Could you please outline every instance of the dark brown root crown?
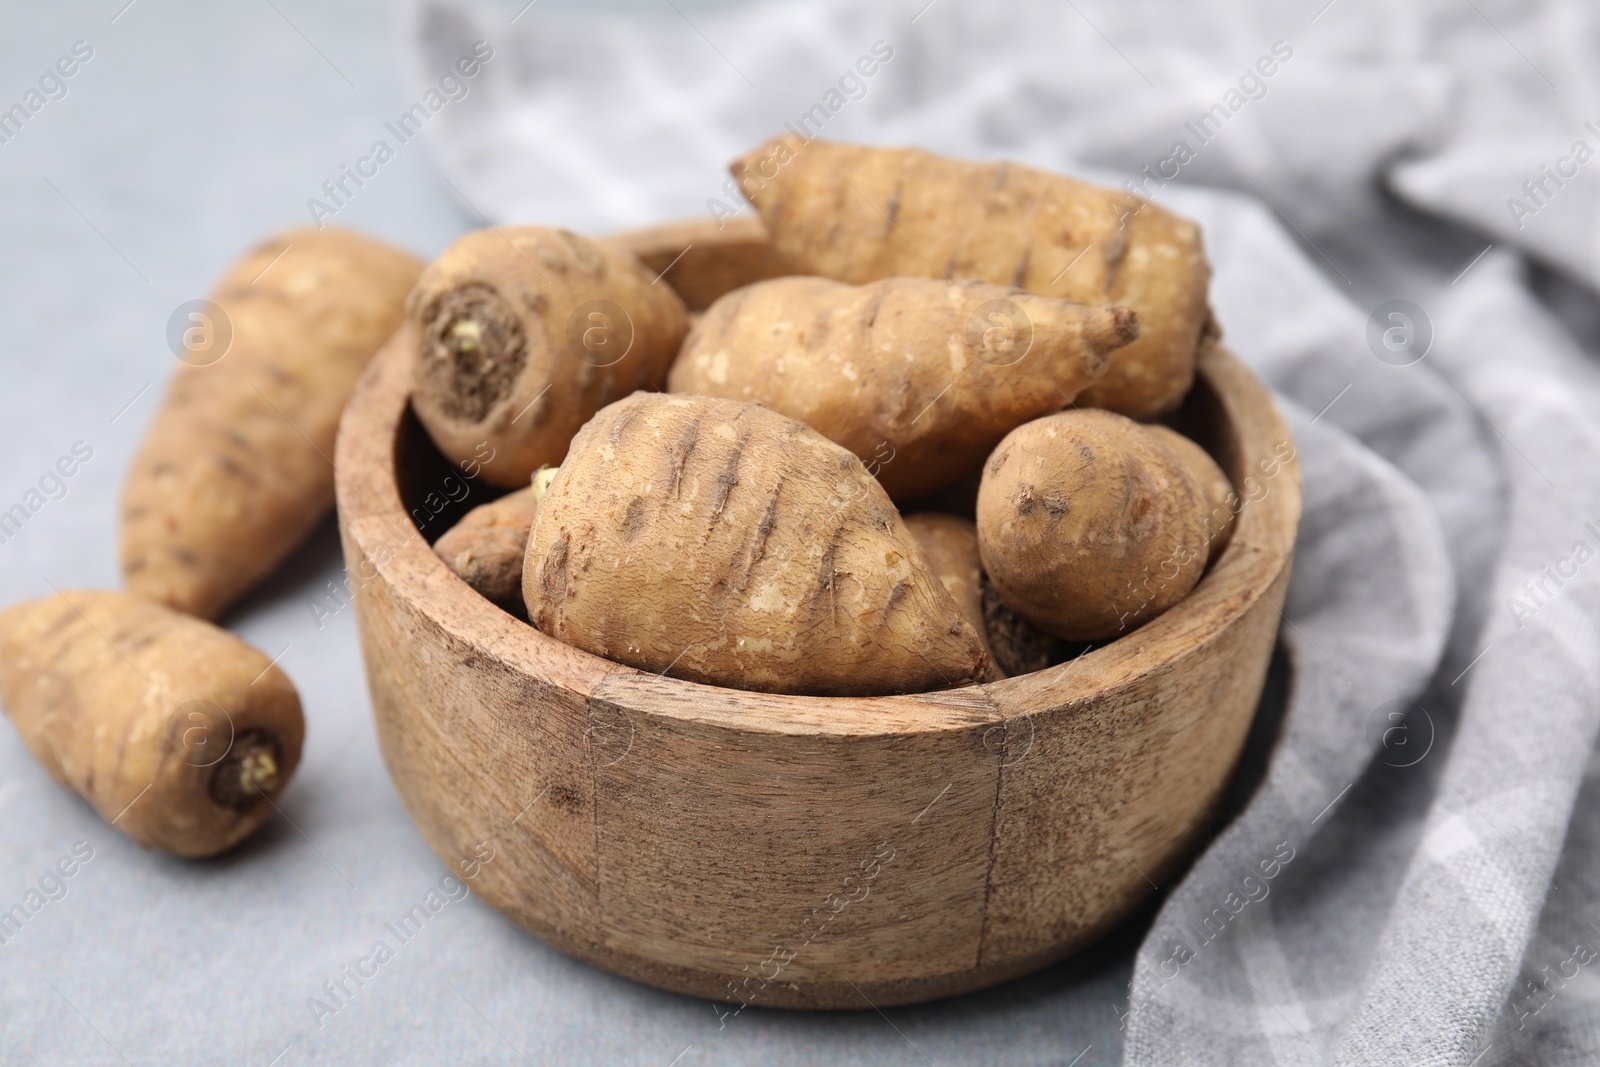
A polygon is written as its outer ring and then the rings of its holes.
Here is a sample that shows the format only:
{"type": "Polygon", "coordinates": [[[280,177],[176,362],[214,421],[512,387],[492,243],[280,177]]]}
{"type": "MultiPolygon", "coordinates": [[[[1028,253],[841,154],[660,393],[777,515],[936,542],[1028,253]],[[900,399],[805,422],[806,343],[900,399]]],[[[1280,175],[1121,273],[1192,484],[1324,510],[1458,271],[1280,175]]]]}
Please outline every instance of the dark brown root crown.
{"type": "Polygon", "coordinates": [[[263,797],[275,792],[282,779],[282,754],[276,741],[263,731],[252,730],[239,734],[225,757],[218,762],[211,781],[210,794],[214,802],[222,806],[241,810],[250,807],[263,797]]]}
{"type": "Polygon", "coordinates": [[[437,296],[425,310],[419,356],[430,395],[449,416],[480,423],[494,406],[508,395],[526,360],[526,336],[520,317],[492,286],[468,282],[437,296]]]}

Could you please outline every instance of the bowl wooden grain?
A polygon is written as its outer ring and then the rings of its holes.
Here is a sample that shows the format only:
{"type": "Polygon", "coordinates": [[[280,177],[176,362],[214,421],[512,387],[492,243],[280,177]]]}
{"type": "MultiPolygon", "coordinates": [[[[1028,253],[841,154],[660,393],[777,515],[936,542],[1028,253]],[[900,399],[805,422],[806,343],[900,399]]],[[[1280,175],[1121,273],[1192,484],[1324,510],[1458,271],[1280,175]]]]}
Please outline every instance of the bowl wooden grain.
{"type": "MultiPolygon", "coordinates": [[[[1181,869],[1208,834],[1253,718],[1276,635],[1300,509],[1299,473],[1289,433],[1265,388],[1225,349],[1206,354],[1180,423],[1215,455],[1247,500],[1229,547],[1187,599],[1147,625],[1070,663],[1006,681],[943,692],[876,698],[789,697],[723,689],[644,673],[559,643],[496,608],[455,577],[428,548],[454,517],[492,492],[440,458],[408,408],[408,345],[404,330],[374,362],[344,416],[337,447],[339,520],[381,749],[401,798],[433,849],[488,902],[551,945],[603,968],[666,989],[729,1002],[793,1008],[879,1008],[975,990],[1053,963],[1108,930],[1181,869]]],[[[724,228],[688,222],[620,236],[697,307],[737,284],[785,270],[749,221],[724,228]]]]}

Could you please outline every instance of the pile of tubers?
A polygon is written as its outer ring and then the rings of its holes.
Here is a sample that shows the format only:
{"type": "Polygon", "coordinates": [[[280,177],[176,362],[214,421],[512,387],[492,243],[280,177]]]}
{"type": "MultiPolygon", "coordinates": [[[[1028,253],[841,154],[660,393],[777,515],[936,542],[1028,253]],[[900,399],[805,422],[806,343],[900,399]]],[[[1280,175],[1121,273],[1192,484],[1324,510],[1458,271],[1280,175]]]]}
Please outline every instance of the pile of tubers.
{"type": "Polygon", "coordinates": [[[434,545],[441,560],[488,599],[564,643],[643,670],[731,688],[806,695],[882,695],[969,685],[1046,667],[1076,648],[1125,635],[1184,598],[1228,542],[1239,503],[1222,471],[1200,445],[1155,420],[1176,410],[1192,384],[1197,354],[1218,337],[1205,300],[1209,275],[1196,226],[1137,198],[1024,166],[960,162],[915,149],[888,150],[789,137],[760,146],[730,168],[760,216],[770,245],[795,271],[726,292],[697,315],[625,253],[570,233],[527,227],[469,234],[426,270],[406,306],[414,336],[413,409],[442,455],[465,466],[487,441],[498,460],[482,476],[514,493],[471,511],[434,545]]]}
{"type": "Polygon", "coordinates": [[[308,535],[333,507],[332,445],[340,414],[367,362],[397,330],[411,338],[412,409],[441,454],[506,494],[469,512],[433,544],[443,564],[491,602],[568,645],[650,672],[721,686],[788,694],[871,695],[953,688],[1030,672],[1132,631],[1184,598],[1227,544],[1241,501],[1201,446],[1162,423],[1191,389],[1197,356],[1218,337],[1206,303],[1209,272],[1196,226],[1134,196],[1017,164],[960,162],[919,150],[853,146],[787,135],[760,146],[730,167],[790,274],[735,289],[692,311],[669,284],[620,244],[539,226],[501,227],[466,234],[431,264],[338,228],[286,232],[250,251],[213,292],[234,339],[221,360],[185,360],[131,469],[122,501],[123,592],[66,592],[0,613],[0,696],[25,743],[51,774],[142,845],[185,856],[211,855],[244,840],[269,814],[300,758],[305,722],[295,688],[272,661],[214,624],[308,535]]]}

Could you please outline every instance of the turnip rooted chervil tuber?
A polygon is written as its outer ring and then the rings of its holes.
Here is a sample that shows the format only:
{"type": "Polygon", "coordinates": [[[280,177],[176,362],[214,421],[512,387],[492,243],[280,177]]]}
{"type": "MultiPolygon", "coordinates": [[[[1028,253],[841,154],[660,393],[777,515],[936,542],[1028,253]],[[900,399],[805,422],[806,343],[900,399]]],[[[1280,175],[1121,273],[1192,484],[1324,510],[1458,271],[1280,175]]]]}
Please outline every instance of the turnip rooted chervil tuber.
{"type": "Polygon", "coordinates": [[[759,402],[801,421],[861,457],[896,502],[910,500],[943,489],[977,473],[990,450],[1008,432],[1029,419],[1061,409],[1099,378],[1118,350],[1139,336],[1139,322],[1127,307],[1094,307],[976,281],[948,284],[935,279],[897,277],[857,287],[819,277],[799,276],[762,281],[716,300],[688,338],[668,380],[672,391],[759,402]]]}
{"type": "Polygon", "coordinates": [[[756,404],[673,394],[638,393],[603,410],[582,429],[539,505],[524,561],[523,590],[530,618],[542,631],[579,648],[646,670],[731,687],[772,692],[846,696],[921,691],[978,681],[988,664],[981,637],[964,618],[889,499],[856,457],[802,424],[756,404]]]}
{"type": "Polygon", "coordinates": [[[632,254],[570,232],[531,227],[497,227],[464,235],[427,268],[407,302],[407,314],[418,335],[412,405],[439,450],[453,462],[472,460],[487,443],[492,457],[481,464],[485,480],[504,487],[525,487],[535,469],[561,463],[573,435],[598,409],[640,388],[659,388],[687,330],[686,309],[670,287],[654,278],[632,254]]]}
{"type": "Polygon", "coordinates": [[[23,741],[54,779],[83,796],[101,816],[142,845],[181,856],[207,856],[229,848],[251,834],[272,811],[271,799],[281,792],[298,765],[304,733],[301,705],[293,685],[267,656],[214,625],[121,592],[71,591],[14,606],[0,614],[0,698],[23,741]]]}
{"type": "Polygon", "coordinates": [[[121,560],[129,589],[179,610],[214,619],[286,558],[333,507],[335,473],[330,458],[341,412],[370,358],[401,323],[404,298],[423,267],[413,256],[358,234],[331,228],[289,231],[256,247],[229,270],[212,295],[225,321],[209,323],[211,329],[231,331],[231,344],[215,361],[179,365],[164,403],[130,469],[122,499],[121,560]]]}
{"type": "Polygon", "coordinates": [[[977,503],[977,526],[984,569],[1007,606],[1036,627],[1069,641],[1096,641],[1116,638],[1167,610],[1189,593],[1207,567],[1210,536],[1205,520],[1208,504],[1201,483],[1169,445],[1151,429],[1111,412],[1088,409],[1057,413],[1023,425],[1002,440],[985,467],[977,503]]]}
{"type": "Polygon", "coordinates": [[[973,278],[1094,305],[1111,304],[1132,307],[1140,322],[1139,338],[1116,353],[1106,374],[1077,399],[1080,406],[1103,407],[1140,418],[1175,408],[1192,383],[1197,345],[1209,328],[1206,292],[1209,275],[1197,226],[1133,195],[1018,164],[965,162],[913,148],[874,148],[785,135],[767,142],[731,165],[732,174],[760,214],[773,247],[794,262],[796,271],[857,284],[899,275],[959,279],[973,278]]]}

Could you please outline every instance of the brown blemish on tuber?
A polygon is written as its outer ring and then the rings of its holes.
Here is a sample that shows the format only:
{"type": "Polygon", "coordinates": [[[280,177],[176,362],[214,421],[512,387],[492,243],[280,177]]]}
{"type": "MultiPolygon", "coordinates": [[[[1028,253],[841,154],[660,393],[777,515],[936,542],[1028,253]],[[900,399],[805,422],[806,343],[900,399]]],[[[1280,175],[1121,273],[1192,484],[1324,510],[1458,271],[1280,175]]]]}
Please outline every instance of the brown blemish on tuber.
{"type": "Polygon", "coordinates": [[[260,731],[251,731],[236,738],[228,754],[217,764],[212,776],[209,794],[218,805],[240,809],[248,808],[261,798],[276,793],[279,784],[281,753],[278,745],[271,737],[260,731]]]}
{"type": "Polygon", "coordinates": [[[469,421],[481,421],[492,406],[504,398],[526,362],[526,338],[521,320],[488,285],[465,285],[439,295],[423,310],[418,373],[447,415],[469,421]]]}

